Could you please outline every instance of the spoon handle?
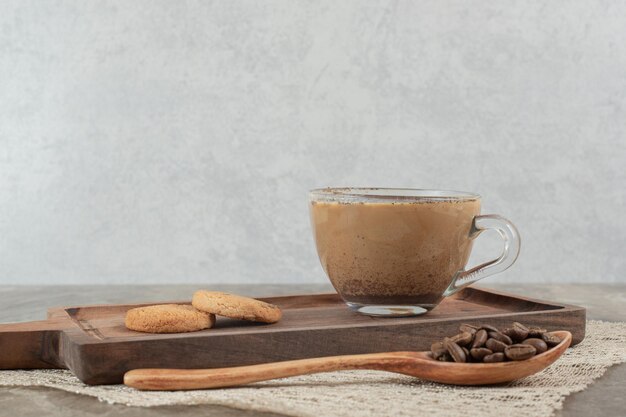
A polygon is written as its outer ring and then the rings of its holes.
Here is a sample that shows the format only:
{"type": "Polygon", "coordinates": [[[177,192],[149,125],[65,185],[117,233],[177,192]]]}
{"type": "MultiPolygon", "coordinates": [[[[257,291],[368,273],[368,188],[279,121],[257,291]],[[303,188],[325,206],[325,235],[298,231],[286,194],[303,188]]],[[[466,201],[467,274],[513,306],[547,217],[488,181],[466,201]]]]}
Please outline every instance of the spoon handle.
{"type": "Polygon", "coordinates": [[[358,369],[385,370],[406,361],[406,356],[410,352],[390,352],[384,353],[335,356],[287,361],[246,366],[210,369],[136,369],[127,372],[124,377],[124,384],[142,390],[180,390],[217,388],[230,387],[249,383],[293,376],[341,370],[358,369]]]}

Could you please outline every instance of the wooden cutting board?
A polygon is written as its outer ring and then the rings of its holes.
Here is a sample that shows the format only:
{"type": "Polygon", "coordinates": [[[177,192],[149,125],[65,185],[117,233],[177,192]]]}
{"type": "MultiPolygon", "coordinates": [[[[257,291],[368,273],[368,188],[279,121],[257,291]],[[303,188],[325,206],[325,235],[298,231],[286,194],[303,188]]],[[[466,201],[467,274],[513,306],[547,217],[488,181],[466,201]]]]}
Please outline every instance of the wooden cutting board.
{"type": "Polygon", "coordinates": [[[283,319],[277,324],[257,324],[218,317],[215,328],[198,332],[171,334],[149,334],[130,331],[124,327],[124,316],[128,309],[147,304],[117,305],[99,305],[49,309],[48,320],[0,325],[0,369],[68,368],[86,384],[108,384],[121,383],[125,371],[137,368],[207,368],[235,366],[332,355],[412,350],[428,350],[432,342],[455,333],[461,323],[477,324],[483,322],[505,327],[516,321],[553,330],[569,330],[573,336],[573,344],[579,343],[585,336],[585,309],[581,307],[531,299],[485,289],[468,288],[446,299],[434,310],[423,316],[403,318],[379,318],[360,315],[348,309],[336,294],[298,295],[262,299],[283,308],[283,319]]]}

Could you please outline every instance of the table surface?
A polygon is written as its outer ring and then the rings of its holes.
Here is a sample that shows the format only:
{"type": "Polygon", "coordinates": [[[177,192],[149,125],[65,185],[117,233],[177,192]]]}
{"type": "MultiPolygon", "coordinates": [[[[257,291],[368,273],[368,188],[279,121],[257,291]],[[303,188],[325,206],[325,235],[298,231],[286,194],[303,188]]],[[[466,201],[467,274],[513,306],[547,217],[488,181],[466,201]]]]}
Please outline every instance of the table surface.
{"type": "MultiPolygon", "coordinates": [[[[44,287],[10,286],[0,286],[0,323],[44,319],[47,307],[108,303],[143,302],[189,299],[197,285],[174,285],[170,286],[48,286],[44,287]]],[[[176,414],[180,416],[222,416],[226,417],[281,416],[277,414],[238,410],[221,406],[172,406],[145,408],[105,404],[94,398],[43,387],[0,387],[0,415],[38,416],[115,416],[126,417],[145,416],[149,417],[176,414]]],[[[587,318],[614,321],[626,321],[626,285],[545,284],[541,285],[490,285],[490,287],[532,297],[579,305],[587,307],[587,318]]],[[[623,416],[626,409],[626,397],[623,390],[626,385],[626,363],[610,368],[605,375],[582,392],[573,394],[566,398],[563,408],[555,414],[563,417],[596,415],[609,416],[623,416]]],[[[212,289],[228,291],[254,296],[264,296],[333,291],[331,287],[319,285],[215,285],[212,289]]]]}

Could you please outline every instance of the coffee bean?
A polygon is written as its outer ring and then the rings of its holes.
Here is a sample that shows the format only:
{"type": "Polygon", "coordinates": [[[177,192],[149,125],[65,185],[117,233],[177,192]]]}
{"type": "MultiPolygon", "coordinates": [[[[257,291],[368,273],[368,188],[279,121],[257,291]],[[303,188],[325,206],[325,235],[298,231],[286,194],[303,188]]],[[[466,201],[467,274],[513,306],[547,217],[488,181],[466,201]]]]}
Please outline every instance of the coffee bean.
{"type": "Polygon", "coordinates": [[[502,333],[506,335],[511,338],[512,341],[517,342],[524,340],[527,337],[528,333],[520,330],[514,327],[510,328],[508,328],[504,329],[502,333]]]}
{"type": "Polygon", "coordinates": [[[534,347],[530,345],[520,344],[514,344],[516,345],[507,346],[504,352],[506,357],[509,359],[516,361],[529,359],[535,355],[537,351],[534,347]]]}
{"type": "Polygon", "coordinates": [[[486,341],[485,345],[486,347],[494,352],[503,352],[507,346],[506,344],[498,340],[491,338],[490,338],[486,341]]]}
{"type": "Polygon", "coordinates": [[[511,327],[517,328],[525,332],[527,332],[530,330],[526,326],[518,322],[513,322],[513,326],[511,327]]]}
{"type": "Polygon", "coordinates": [[[497,340],[507,345],[509,345],[513,344],[513,343],[510,337],[500,332],[494,332],[492,331],[488,333],[490,338],[492,338],[497,340]]]}
{"type": "Polygon", "coordinates": [[[443,344],[446,349],[455,362],[462,363],[466,362],[466,357],[464,352],[462,348],[450,338],[444,338],[443,344]]]}
{"type": "Polygon", "coordinates": [[[486,330],[484,329],[479,329],[474,336],[474,340],[471,346],[472,348],[476,348],[483,347],[488,338],[488,334],[486,330]]]}
{"type": "Polygon", "coordinates": [[[461,324],[460,328],[458,329],[462,332],[466,332],[471,334],[474,335],[480,328],[476,326],[469,324],[461,324]]]}
{"type": "Polygon", "coordinates": [[[530,327],[529,330],[528,337],[531,338],[541,338],[542,334],[547,332],[547,330],[542,328],[534,327],[530,327]]]}
{"type": "Polygon", "coordinates": [[[540,354],[546,351],[547,351],[548,347],[546,343],[544,340],[536,338],[528,338],[520,343],[530,345],[536,348],[537,354],[540,354]]]}
{"type": "Polygon", "coordinates": [[[461,348],[465,354],[466,358],[466,361],[469,361],[471,358],[469,350],[465,347],[461,347],[461,348]]]}
{"type": "Polygon", "coordinates": [[[492,354],[493,353],[490,349],[484,348],[474,348],[470,350],[471,357],[477,361],[482,361],[484,357],[492,354]]]}
{"type": "Polygon", "coordinates": [[[431,349],[432,355],[434,359],[439,359],[442,355],[446,353],[447,351],[444,347],[442,342],[436,342],[431,345],[431,349]]]}
{"type": "Polygon", "coordinates": [[[561,340],[556,334],[552,333],[543,333],[541,338],[545,341],[548,346],[554,346],[558,345],[561,341],[561,340]]]}
{"type": "Polygon", "coordinates": [[[452,337],[451,340],[456,343],[460,346],[464,346],[469,344],[472,342],[473,338],[472,334],[467,332],[462,332],[452,337]]]}
{"type": "Polygon", "coordinates": [[[514,323],[513,327],[505,329],[502,333],[508,336],[515,342],[520,342],[528,337],[528,329],[524,326],[518,323],[514,323]]]}
{"type": "Polygon", "coordinates": [[[488,331],[498,331],[500,330],[495,327],[487,324],[481,324],[480,327],[488,331]]]}
{"type": "Polygon", "coordinates": [[[501,352],[497,352],[490,355],[488,355],[483,358],[483,362],[486,363],[492,363],[503,362],[505,358],[505,354],[501,352]]]}

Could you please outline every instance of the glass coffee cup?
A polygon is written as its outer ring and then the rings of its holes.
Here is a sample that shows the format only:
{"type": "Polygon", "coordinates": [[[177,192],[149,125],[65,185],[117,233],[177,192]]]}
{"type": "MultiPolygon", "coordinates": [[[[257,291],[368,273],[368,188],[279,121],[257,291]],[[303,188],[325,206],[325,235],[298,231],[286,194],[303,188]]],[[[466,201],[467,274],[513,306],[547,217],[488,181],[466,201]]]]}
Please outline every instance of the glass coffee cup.
{"type": "Polygon", "coordinates": [[[411,316],[425,313],[438,305],[442,299],[483,278],[504,271],[514,263],[520,251],[520,239],[518,231],[511,222],[497,215],[480,215],[481,196],[475,193],[437,190],[380,188],[326,188],[309,191],[311,221],[319,259],[334,288],[350,308],[363,314],[375,316],[411,316]],[[465,269],[475,239],[481,232],[492,229],[497,231],[503,239],[504,249],[498,258],[470,269],[465,269]]]}

